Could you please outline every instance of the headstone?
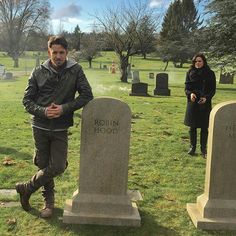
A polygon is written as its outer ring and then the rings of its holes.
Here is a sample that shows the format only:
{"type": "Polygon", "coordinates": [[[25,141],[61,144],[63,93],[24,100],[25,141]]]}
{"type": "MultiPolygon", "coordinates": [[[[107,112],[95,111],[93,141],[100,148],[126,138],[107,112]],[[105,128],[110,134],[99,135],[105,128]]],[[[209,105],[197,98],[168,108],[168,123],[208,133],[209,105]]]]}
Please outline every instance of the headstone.
{"type": "Polygon", "coordinates": [[[3,79],[8,80],[9,80],[13,79],[13,73],[9,72],[6,72],[3,77],[3,79]]]}
{"type": "Polygon", "coordinates": [[[72,200],[67,200],[63,216],[63,223],[112,225],[127,226],[140,226],[141,219],[137,207],[135,203],[131,201],[130,197],[127,193],[128,169],[129,150],[131,123],[131,112],[128,105],[116,99],[108,98],[98,98],[93,100],[84,108],[82,113],[81,136],[80,159],[79,190],[75,191],[72,200]]]}
{"type": "Polygon", "coordinates": [[[3,76],[5,73],[5,69],[4,65],[0,64],[0,77],[4,77],[3,76]]]}
{"type": "Polygon", "coordinates": [[[154,79],[154,73],[149,73],[149,79],[154,79]]]}
{"type": "Polygon", "coordinates": [[[132,83],[131,93],[128,95],[133,96],[151,96],[148,93],[148,84],[146,83],[134,83],[133,85],[132,83]]]}
{"type": "Polygon", "coordinates": [[[15,189],[0,189],[0,196],[5,196],[6,197],[13,196],[17,195],[17,193],[15,189]]]}
{"type": "Polygon", "coordinates": [[[234,74],[228,73],[222,73],[221,72],[220,77],[219,83],[222,84],[233,84],[234,82],[234,74]]]}
{"type": "Polygon", "coordinates": [[[201,229],[218,230],[222,229],[229,230],[236,230],[236,154],[236,100],[219,104],[214,107],[211,112],[210,117],[207,159],[205,181],[205,188],[204,193],[197,198],[197,203],[193,204],[191,203],[187,204],[187,210],[195,226],[201,229]]]}
{"type": "Polygon", "coordinates": [[[40,66],[40,59],[38,55],[36,58],[36,67],[40,66]]]}
{"type": "Polygon", "coordinates": [[[127,71],[127,78],[132,78],[131,68],[131,64],[128,64],[127,71]]]}
{"type": "Polygon", "coordinates": [[[170,89],[168,87],[168,74],[164,73],[160,73],[156,75],[156,87],[154,91],[154,95],[159,95],[170,96],[170,89]]]}
{"type": "Polygon", "coordinates": [[[140,83],[139,72],[138,70],[134,70],[133,72],[132,70],[132,81],[133,85],[135,83],[140,83]]]}

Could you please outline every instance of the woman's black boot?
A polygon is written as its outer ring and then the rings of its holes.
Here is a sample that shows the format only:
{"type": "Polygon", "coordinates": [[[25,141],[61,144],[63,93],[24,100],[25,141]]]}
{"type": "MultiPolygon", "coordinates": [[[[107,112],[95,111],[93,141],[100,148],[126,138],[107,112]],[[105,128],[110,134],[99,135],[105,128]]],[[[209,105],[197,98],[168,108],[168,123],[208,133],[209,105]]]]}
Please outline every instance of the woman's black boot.
{"type": "Polygon", "coordinates": [[[189,155],[194,155],[195,153],[196,147],[190,147],[189,151],[188,152],[189,155]]]}
{"type": "Polygon", "coordinates": [[[201,150],[201,154],[203,158],[206,158],[207,152],[206,144],[207,144],[208,133],[208,129],[202,128],[200,134],[200,140],[201,150]]]}
{"type": "Polygon", "coordinates": [[[189,155],[194,155],[195,153],[197,141],[197,132],[196,128],[190,128],[189,132],[190,140],[190,148],[188,152],[189,155]]]}

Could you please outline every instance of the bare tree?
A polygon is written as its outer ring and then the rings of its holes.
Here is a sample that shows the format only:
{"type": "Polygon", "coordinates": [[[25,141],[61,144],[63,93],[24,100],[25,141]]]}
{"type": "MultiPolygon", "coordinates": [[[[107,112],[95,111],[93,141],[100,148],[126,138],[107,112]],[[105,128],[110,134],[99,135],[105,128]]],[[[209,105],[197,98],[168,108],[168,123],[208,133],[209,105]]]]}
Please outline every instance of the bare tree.
{"type": "Polygon", "coordinates": [[[140,26],[143,22],[143,19],[147,18],[153,19],[156,17],[153,10],[148,6],[148,1],[145,2],[138,0],[134,2],[125,1],[121,3],[117,8],[113,9],[107,9],[103,12],[102,16],[97,15],[95,16],[101,27],[104,33],[107,37],[107,43],[112,46],[114,50],[119,58],[120,68],[121,74],[121,78],[120,78],[122,82],[127,82],[127,69],[129,62],[129,57],[135,54],[141,49],[136,46],[139,44],[140,36],[139,32],[140,26]]]}
{"type": "Polygon", "coordinates": [[[94,30],[93,32],[86,34],[84,34],[81,43],[81,57],[88,61],[89,63],[89,68],[92,68],[92,60],[98,55],[99,51],[99,45],[98,36],[94,30]]]}
{"type": "Polygon", "coordinates": [[[50,6],[48,0],[0,0],[0,24],[2,28],[3,34],[1,35],[1,39],[8,54],[14,61],[14,67],[19,67],[19,57],[25,50],[29,33],[32,29],[36,31],[43,28],[45,32],[47,24],[47,19],[49,19],[49,12],[50,6]]]}

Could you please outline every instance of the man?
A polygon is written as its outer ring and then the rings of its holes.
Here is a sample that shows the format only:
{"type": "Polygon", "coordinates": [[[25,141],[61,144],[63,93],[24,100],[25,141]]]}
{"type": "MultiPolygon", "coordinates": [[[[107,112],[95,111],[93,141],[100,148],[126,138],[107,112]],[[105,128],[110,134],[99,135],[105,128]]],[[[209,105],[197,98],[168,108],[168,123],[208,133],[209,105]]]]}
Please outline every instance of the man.
{"type": "Polygon", "coordinates": [[[69,127],[73,125],[73,112],[85,106],[93,97],[91,88],[80,65],[74,61],[67,59],[68,49],[67,41],[63,37],[57,36],[51,36],[48,42],[48,51],[49,59],[41,65],[34,69],[29,79],[28,84],[23,97],[23,105],[28,112],[33,115],[32,122],[33,135],[35,143],[35,149],[34,164],[39,168],[35,174],[27,183],[16,183],[16,189],[20,196],[20,201],[22,206],[25,211],[29,211],[31,207],[29,201],[31,194],[42,187],[42,193],[44,200],[44,207],[41,212],[41,218],[52,217],[54,206],[54,177],[63,173],[67,166],[67,156],[68,140],[67,131],[69,127]],[[74,98],[77,91],[79,96],[74,98]]]}

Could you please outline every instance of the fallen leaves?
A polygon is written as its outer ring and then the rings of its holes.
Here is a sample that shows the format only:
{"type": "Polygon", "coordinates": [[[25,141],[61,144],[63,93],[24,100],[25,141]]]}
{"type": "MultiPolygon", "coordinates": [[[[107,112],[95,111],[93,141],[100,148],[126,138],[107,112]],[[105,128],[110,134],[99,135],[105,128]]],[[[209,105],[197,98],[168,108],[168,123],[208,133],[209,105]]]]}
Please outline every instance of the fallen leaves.
{"type": "Polygon", "coordinates": [[[7,225],[15,225],[17,222],[16,218],[11,218],[13,219],[7,219],[6,222],[7,225]]]}
{"type": "Polygon", "coordinates": [[[14,159],[10,157],[6,157],[8,156],[4,157],[4,159],[2,163],[2,164],[6,166],[10,166],[16,164],[16,160],[15,162],[14,159]]]}

